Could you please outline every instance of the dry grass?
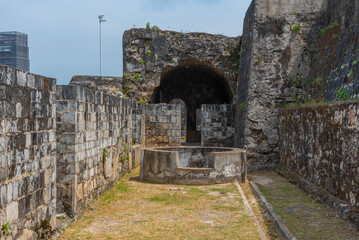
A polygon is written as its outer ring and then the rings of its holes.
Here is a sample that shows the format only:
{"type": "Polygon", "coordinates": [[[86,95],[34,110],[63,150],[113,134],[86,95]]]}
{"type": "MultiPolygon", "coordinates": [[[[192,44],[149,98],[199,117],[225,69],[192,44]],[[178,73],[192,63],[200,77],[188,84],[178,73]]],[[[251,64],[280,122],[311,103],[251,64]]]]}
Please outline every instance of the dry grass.
{"type": "Polygon", "coordinates": [[[256,225],[252,222],[252,218],[247,214],[236,187],[233,183],[208,186],[193,186],[159,185],[130,180],[132,176],[137,176],[139,172],[138,168],[133,172],[125,176],[116,186],[102,196],[93,206],[94,210],[87,210],[82,218],[66,229],[60,239],[247,239],[260,239],[256,225]]]}
{"type": "Polygon", "coordinates": [[[281,240],[282,238],[273,224],[272,221],[266,212],[266,211],[263,205],[259,202],[257,200],[254,193],[251,188],[248,181],[245,183],[241,183],[241,187],[252,209],[264,232],[265,232],[268,239],[276,239],[281,240]]]}

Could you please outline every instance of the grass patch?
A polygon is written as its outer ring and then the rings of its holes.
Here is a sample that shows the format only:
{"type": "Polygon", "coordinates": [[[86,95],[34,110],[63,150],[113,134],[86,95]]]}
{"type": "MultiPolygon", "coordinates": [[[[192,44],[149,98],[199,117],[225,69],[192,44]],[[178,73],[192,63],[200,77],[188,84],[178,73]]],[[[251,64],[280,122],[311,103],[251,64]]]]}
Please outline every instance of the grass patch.
{"type": "Polygon", "coordinates": [[[81,229],[77,229],[75,230],[72,232],[71,232],[70,236],[73,237],[77,237],[77,236],[81,231],[81,229]]]}
{"type": "Polygon", "coordinates": [[[189,193],[196,195],[200,195],[207,194],[207,192],[198,188],[192,187],[189,189],[189,193]]]}
{"type": "Polygon", "coordinates": [[[172,195],[167,193],[163,193],[161,194],[156,195],[148,200],[150,201],[148,202],[161,202],[165,204],[166,205],[175,204],[179,204],[183,202],[184,198],[184,197],[182,194],[174,193],[172,195]]]}
{"type": "Polygon", "coordinates": [[[294,185],[281,185],[283,186],[279,186],[278,189],[279,190],[283,193],[292,193],[296,191],[297,190],[298,190],[296,186],[294,185]]]}
{"type": "Polygon", "coordinates": [[[89,224],[91,224],[94,218],[94,216],[83,216],[83,219],[88,221],[86,222],[89,224]]]}
{"type": "Polygon", "coordinates": [[[210,188],[209,191],[220,192],[225,192],[232,193],[237,191],[237,188],[235,184],[233,183],[231,183],[228,187],[214,188],[210,188]]]}
{"type": "Polygon", "coordinates": [[[336,214],[334,210],[326,208],[323,204],[317,203],[311,198],[301,189],[297,186],[290,183],[285,179],[273,174],[272,175],[268,174],[268,177],[274,181],[269,184],[263,185],[256,184],[262,193],[273,207],[276,212],[287,226],[293,235],[298,239],[359,239],[357,234],[347,227],[345,222],[340,219],[334,217],[336,214]]]}
{"type": "Polygon", "coordinates": [[[212,209],[220,211],[238,211],[241,209],[238,207],[231,206],[219,205],[215,205],[211,207],[213,208],[212,209]]]}
{"type": "Polygon", "coordinates": [[[165,202],[170,200],[171,195],[167,194],[160,194],[162,195],[158,195],[153,197],[148,200],[151,202],[165,202]]]}
{"type": "Polygon", "coordinates": [[[129,186],[130,185],[123,180],[121,180],[116,184],[115,188],[121,192],[128,192],[130,190],[129,186]]]}
{"type": "Polygon", "coordinates": [[[116,195],[116,192],[112,190],[105,192],[103,196],[103,198],[106,202],[107,201],[114,199],[116,195]]]}

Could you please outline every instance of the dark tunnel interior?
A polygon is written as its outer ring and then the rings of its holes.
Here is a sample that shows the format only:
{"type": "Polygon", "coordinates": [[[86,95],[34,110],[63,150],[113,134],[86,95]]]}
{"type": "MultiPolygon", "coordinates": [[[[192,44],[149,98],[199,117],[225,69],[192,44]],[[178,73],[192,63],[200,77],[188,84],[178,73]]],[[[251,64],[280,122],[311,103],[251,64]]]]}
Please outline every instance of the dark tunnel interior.
{"type": "Polygon", "coordinates": [[[186,142],[200,142],[201,138],[201,134],[200,131],[196,131],[196,109],[200,109],[202,104],[228,104],[232,103],[233,97],[230,87],[223,75],[218,73],[214,68],[204,65],[197,65],[186,64],[170,69],[161,74],[161,79],[160,86],[155,89],[151,101],[153,103],[169,103],[174,99],[182,99],[186,105],[187,113],[187,131],[186,142]]]}

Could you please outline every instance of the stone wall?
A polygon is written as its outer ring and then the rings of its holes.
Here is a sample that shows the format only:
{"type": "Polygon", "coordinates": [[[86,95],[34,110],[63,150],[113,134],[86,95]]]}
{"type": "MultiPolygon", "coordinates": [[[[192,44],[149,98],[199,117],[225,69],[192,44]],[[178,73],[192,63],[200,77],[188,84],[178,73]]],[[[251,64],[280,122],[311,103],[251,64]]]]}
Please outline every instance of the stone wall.
{"type": "Polygon", "coordinates": [[[181,137],[182,141],[186,140],[187,132],[187,110],[186,105],[184,101],[180,99],[175,99],[171,101],[170,100],[169,104],[180,104],[181,106],[181,137]]]}
{"type": "Polygon", "coordinates": [[[57,191],[58,195],[57,210],[59,213],[64,211],[70,214],[75,214],[83,210],[90,200],[97,197],[113,184],[118,178],[132,167],[132,161],[129,156],[131,151],[132,141],[132,102],[129,100],[109,95],[83,87],[72,85],[67,86],[58,86],[57,91],[57,140],[58,144],[57,167],[57,191]]]}
{"type": "Polygon", "coordinates": [[[307,39],[313,36],[313,24],[317,24],[326,5],[326,0],[317,1],[313,0],[300,1],[253,0],[251,5],[247,12],[245,20],[241,46],[242,52],[240,59],[236,108],[236,127],[235,146],[247,149],[247,154],[250,170],[261,168],[274,168],[279,159],[278,148],[279,139],[278,130],[279,123],[278,118],[279,111],[277,107],[293,100],[292,96],[297,96],[301,93],[299,89],[287,83],[298,76],[308,74],[309,68],[308,63],[303,60],[308,54],[305,49],[307,39]]]}
{"type": "Polygon", "coordinates": [[[316,27],[312,38],[308,39],[308,49],[310,61],[310,73],[302,78],[311,84],[303,87],[309,97],[310,98],[325,99],[330,101],[335,100],[342,100],[342,98],[359,98],[359,79],[358,62],[359,52],[357,51],[359,31],[358,23],[359,15],[359,1],[355,0],[341,0],[343,1],[328,0],[328,6],[327,10],[323,15],[323,19],[320,24],[316,27]]]}
{"type": "Polygon", "coordinates": [[[144,144],[145,138],[145,134],[144,109],[145,111],[144,106],[146,106],[142,103],[134,103],[136,102],[132,103],[132,138],[134,143],[137,144],[144,144]]]}
{"type": "MultiPolygon", "coordinates": [[[[0,192],[0,224],[8,225],[12,228],[7,234],[7,239],[16,239],[28,232],[32,232],[37,231],[41,238],[48,238],[55,227],[56,221],[56,139],[55,101],[56,80],[44,77],[9,67],[0,65],[0,192]]],[[[0,232],[1,239],[5,239],[2,232],[0,232]]]]}
{"type": "Polygon", "coordinates": [[[234,105],[201,105],[201,146],[212,146],[233,147],[234,143],[234,105]]]}
{"type": "Polygon", "coordinates": [[[70,85],[78,85],[86,87],[96,91],[100,91],[105,93],[111,95],[122,97],[124,95],[122,90],[124,85],[122,77],[99,76],[98,76],[76,75],[77,76],[73,76],[70,82],[70,85]]]}
{"type": "Polygon", "coordinates": [[[190,61],[194,62],[207,63],[220,72],[228,82],[231,88],[233,94],[236,90],[237,77],[236,72],[238,60],[235,56],[238,52],[239,38],[234,38],[203,33],[183,33],[179,32],[145,29],[132,29],[125,32],[123,36],[123,49],[124,75],[129,92],[137,99],[142,98],[149,101],[156,87],[160,86],[161,74],[166,71],[177,66],[182,62],[190,61]]]}
{"type": "Polygon", "coordinates": [[[281,139],[280,143],[281,163],[284,167],[294,172],[307,179],[341,199],[349,202],[354,206],[359,206],[359,192],[358,190],[359,180],[358,176],[359,162],[358,158],[359,154],[358,146],[359,142],[359,102],[349,102],[341,104],[286,109],[282,109],[280,113],[280,133],[281,139]]]}
{"type": "Polygon", "coordinates": [[[146,104],[145,107],[145,146],[151,147],[152,146],[181,146],[181,105],[163,104],[146,104]]]}
{"type": "MultiPolygon", "coordinates": [[[[359,95],[359,77],[357,60],[359,53],[357,50],[359,29],[357,25],[359,17],[359,1],[355,0],[345,0],[341,1],[331,0],[316,1],[310,16],[295,8],[296,12],[292,11],[291,17],[295,20],[289,25],[285,26],[281,21],[281,14],[277,14],[272,17],[272,24],[277,22],[284,32],[292,33],[295,38],[292,38],[291,43],[282,53],[282,68],[285,73],[283,76],[281,104],[290,102],[299,103],[306,101],[331,101],[341,100],[344,98],[357,98],[359,95]],[[297,26],[297,33],[293,30],[297,26]]],[[[304,6],[311,1],[303,1],[304,6]]],[[[271,5],[271,10],[276,8],[271,5]]],[[[291,13],[289,7],[287,13],[291,13]]]]}

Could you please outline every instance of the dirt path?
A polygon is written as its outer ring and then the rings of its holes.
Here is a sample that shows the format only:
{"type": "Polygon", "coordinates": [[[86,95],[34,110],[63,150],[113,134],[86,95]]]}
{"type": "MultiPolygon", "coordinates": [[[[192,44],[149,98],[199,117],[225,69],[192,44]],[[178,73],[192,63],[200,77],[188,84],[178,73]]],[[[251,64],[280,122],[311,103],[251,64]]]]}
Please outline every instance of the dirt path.
{"type": "Polygon", "coordinates": [[[312,199],[301,189],[295,185],[290,183],[284,178],[274,173],[262,173],[258,174],[252,175],[249,178],[255,182],[269,203],[273,206],[274,210],[278,213],[283,221],[294,236],[298,239],[303,239],[307,240],[311,239],[342,240],[359,239],[359,233],[348,225],[345,221],[338,217],[334,210],[316,202],[312,199]]]}
{"type": "MultiPolygon", "coordinates": [[[[140,182],[135,179],[139,172],[138,168],[133,172],[125,176],[116,186],[106,193],[92,205],[93,210],[88,209],[80,219],[66,229],[60,239],[247,239],[260,239],[257,226],[253,222],[252,218],[246,211],[242,200],[234,183],[205,186],[190,186],[160,185],[140,182]]],[[[265,233],[269,236],[266,228],[264,228],[265,233]]]]}

